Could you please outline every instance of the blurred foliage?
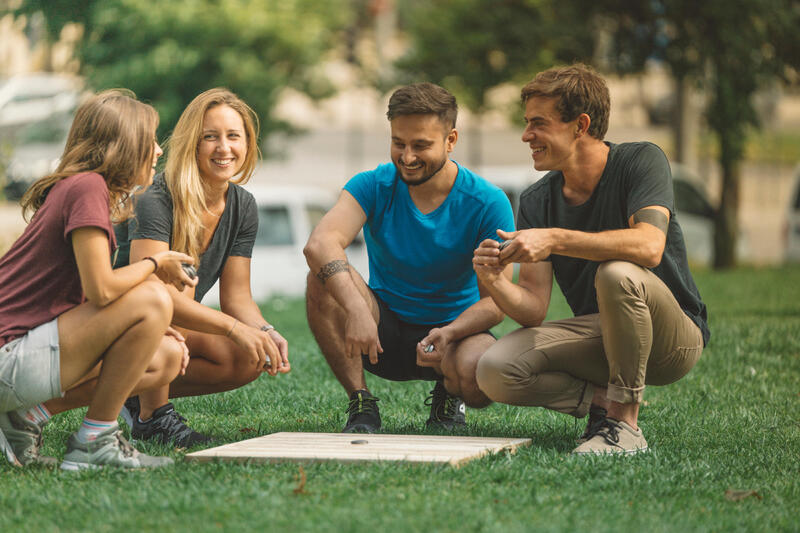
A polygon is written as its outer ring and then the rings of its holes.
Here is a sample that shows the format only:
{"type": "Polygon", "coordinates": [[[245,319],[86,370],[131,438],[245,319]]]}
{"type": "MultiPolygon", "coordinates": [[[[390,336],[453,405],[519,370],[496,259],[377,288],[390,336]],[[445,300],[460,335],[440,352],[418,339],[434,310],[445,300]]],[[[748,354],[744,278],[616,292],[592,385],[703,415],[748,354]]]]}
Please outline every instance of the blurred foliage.
{"type": "Polygon", "coordinates": [[[159,137],[169,133],[186,105],[200,92],[216,86],[228,87],[245,100],[260,116],[262,139],[273,132],[290,130],[289,125],[274,116],[274,108],[281,90],[290,86],[316,99],[332,94],[333,86],[316,67],[326,52],[335,46],[341,29],[347,24],[351,12],[336,3],[318,0],[175,0],[154,5],[150,0],[110,0],[85,2],[79,10],[65,9],[66,1],[26,0],[18,12],[42,11],[48,22],[48,31],[57,35],[65,23],[75,21],[84,23],[84,35],[77,51],[82,73],[94,90],[115,87],[126,87],[157,108],[161,118],[159,137]]]}
{"type": "Polygon", "coordinates": [[[800,4],[795,0],[657,0],[635,3],[623,0],[579,0],[584,12],[609,39],[603,58],[614,70],[623,73],[641,71],[649,58],[666,61],[677,80],[691,80],[704,86],[709,96],[705,119],[718,140],[718,160],[722,170],[721,201],[715,221],[715,268],[728,268],[735,264],[740,183],[740,165],[745,153],[745,145],[749,131],[759,124],[752,96],[759,89],[800,70],[800,4]]]}
{"type": "Polygon", "coordinates": [[[527,81],[537,71],[559,62],[569,62],[591,58],[593,47],[592,35],[578,25],[566,22],[580,15],[569,2],[556,2],[548,0],[441,0],[434,2],[423,0],[401,0],[400,22],[409,36],[411,45],[408,53],[398,61],[397,66],[404,81],[431,81],[444,86],[455,94],[463,105],[477,113],[487,111],[487,93],[500,84],[512,81],[527,81]]]}

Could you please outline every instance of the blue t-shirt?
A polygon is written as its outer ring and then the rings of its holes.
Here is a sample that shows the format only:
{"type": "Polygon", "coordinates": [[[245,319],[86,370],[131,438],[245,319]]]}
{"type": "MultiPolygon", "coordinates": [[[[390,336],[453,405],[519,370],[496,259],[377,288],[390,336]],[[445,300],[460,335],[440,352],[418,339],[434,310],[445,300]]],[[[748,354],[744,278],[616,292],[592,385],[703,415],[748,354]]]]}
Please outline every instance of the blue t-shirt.
{"type": "Polygon", "coordinates": [[[355,175],[344,187],[358,202],[367,216],[364,231],[369,260],[369,285],[402,320],[416,324],[439,324],[452,321],[480,298],[472,261],[474,249],[486,238],[498,239],[496,230],[514,231],[514,219],[509,200],[502,190],[460,165],[454,185],[444,202],[429,214],[422,214],[411,199],[407,185],[397,177],[394,164],[388,163],[355,175]]]}

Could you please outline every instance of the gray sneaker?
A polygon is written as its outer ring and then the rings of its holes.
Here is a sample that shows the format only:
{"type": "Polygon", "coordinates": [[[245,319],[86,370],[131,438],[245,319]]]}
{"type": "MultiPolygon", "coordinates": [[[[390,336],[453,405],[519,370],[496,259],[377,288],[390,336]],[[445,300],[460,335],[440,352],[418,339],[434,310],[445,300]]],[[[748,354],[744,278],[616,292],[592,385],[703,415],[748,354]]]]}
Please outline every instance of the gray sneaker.
{"type": "Polygon", "coordinates": [[[572,454],[585,455],[622,454],[626,455],[647,451],[648,447],[647,443],[643,436],[641,429],[634,429],[626,423],[609,418],[605,418],[596,428],[592,436],[573,450],[572,454]]]}
{"type": "Polygon", "coordinates": [[[48,466],[54,466],[58,463],[57,458],[39,455],[39,451],[42,441],[42,429],[45,423],[39,424],[28,420],[15,411],[11,411],[4,413],[0,413],[0,431],[4,434],[7,441],[16,458],[23,467],[32,464],[40,464],[48,466]]]}
{"type": "Polygon", "coordinates": [[[126,468],[155,468],[170,465],[174,462],[171,458],[150,456],[139,452],[123,437],[117,424],[97,436],[96,440],[85,443],[79,442],[75,432],[70,437],[67,444],[67,449],[61,469],[74,471],[85,469],[98,469],[107,466],[126,468]]]}
{"type": "Polygon", "coordinates": [[[0,430],[0,452],[7,460],[12,466],[19,467],[23,466],[18,460],[15,454],[11,445],[6,438],[1,427],[0,430]]]}

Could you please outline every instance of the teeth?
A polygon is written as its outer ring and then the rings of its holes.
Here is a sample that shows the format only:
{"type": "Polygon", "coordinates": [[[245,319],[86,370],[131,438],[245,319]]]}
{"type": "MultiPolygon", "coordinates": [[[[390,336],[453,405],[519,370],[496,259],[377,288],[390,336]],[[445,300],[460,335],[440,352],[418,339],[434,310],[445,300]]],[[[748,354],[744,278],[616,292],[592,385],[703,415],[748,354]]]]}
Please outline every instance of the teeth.
{"type": "Polygon", "coordinates": [[[212,159],[212,163],[213,162],[218,165],[222,165],[223,166],[228,164],[232,162],[234,160],[230,159],[212,159]]]}

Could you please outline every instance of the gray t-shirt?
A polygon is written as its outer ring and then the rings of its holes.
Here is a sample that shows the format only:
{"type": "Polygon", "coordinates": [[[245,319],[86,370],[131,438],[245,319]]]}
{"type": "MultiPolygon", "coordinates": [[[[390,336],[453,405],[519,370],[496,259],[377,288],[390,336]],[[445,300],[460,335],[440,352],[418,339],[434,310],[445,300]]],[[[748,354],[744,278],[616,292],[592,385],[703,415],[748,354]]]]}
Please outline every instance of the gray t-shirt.
{"type": "MultiPolygon", "coordinates": [[[[207,250],[200,257],[198,272],[198,283],[195,293],[195,300],[199,302],[220,276],[229,256],[251,257],[258,227],[258,214],[255,200],[251,193],[236,184],[231,183],[228,190],[225,207],[207,250]]],[[[115,268],[129,264],[130,241],[138,239],[149,239],[171,243],[173,220],[173,205],[171,196],[162,173],[154,177],[153,183],[145,192],[137,196],[135,202],[135,216],[126,223],[115,225],[115,232],[119,246],[119,251],[114,264],[115,268]]]]}
{"type": "MultiPolygon", "coordinates": [[[[520,198],[518,229],[553,227],[588,232],[595,232],[629,228],[628,221],[630,216],[643,207],[654,205],[667,208],[671,214],[664,253],[660,264],[651,269],[670,289],[682,309],[700,328],[705,344],[710,339],[710,331],[707,324],[707,311],[689,270],[684,240],[675,212],[671,173],[668,161],[661,149],[650,142],[616,144],[606,143],[610,148],[605,169],[591,197],[581,205],[569,205],[564,199],[562,191],[565,179],[560,171],[551,172],[523,192],[520,198]]],[[[553,254],[548,259],[552,264],[555,278],[575,316],[598,313],[598,308],[594,280],[599,262],[553,254]]]]}

